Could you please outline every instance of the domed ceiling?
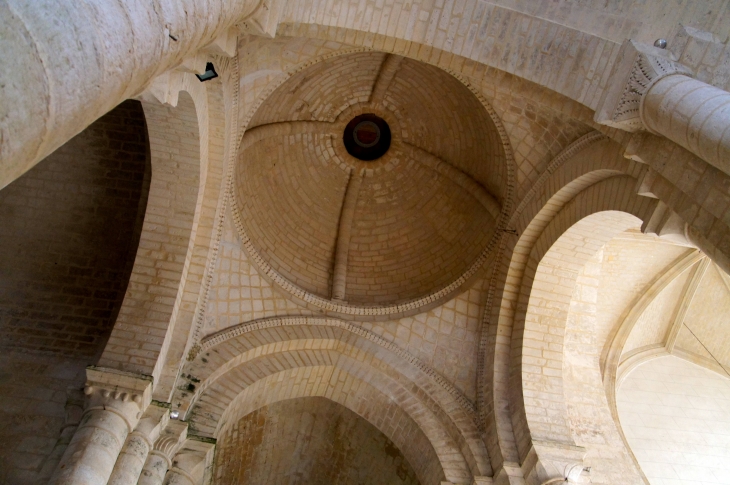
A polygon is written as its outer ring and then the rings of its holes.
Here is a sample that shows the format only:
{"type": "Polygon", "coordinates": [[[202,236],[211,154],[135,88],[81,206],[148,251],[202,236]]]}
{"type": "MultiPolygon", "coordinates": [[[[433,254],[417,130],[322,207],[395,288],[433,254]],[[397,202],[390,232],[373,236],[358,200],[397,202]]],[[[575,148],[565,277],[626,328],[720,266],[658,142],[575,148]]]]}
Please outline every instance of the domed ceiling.
{"type": "Polygon", "coordinates": [[[376,307],[423,299],[430,301],[474,273],[483,262],[495,232],[507,186],[505,152],[498,131],[483,105],[467,87],[444,71],[412,60],[376,52],[364,52],[330,58],[293,74],[264,101],[253,116],[239,148],[236,175],[234,215],[245,246],[262,272],[298,295],[345,306],[376,307]]]}

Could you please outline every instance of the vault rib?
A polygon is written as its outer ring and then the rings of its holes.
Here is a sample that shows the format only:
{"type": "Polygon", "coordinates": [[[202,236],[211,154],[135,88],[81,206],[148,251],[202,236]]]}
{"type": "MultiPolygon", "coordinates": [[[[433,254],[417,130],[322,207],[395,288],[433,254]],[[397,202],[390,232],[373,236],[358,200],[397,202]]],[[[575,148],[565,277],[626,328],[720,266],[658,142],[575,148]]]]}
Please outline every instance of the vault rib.
{"type": "Polygon", "coordinates": [[[403,59],[401,56],[390,54],[386,54],[380,67],[380,69],[376,78],[368,101],[373,104],[382,104],[386,92],[392,81],[393,81],[403,59]]]}
{"type": "Polygon", "coordinates": [[[333,274],[331,294],[333,300],[343,301],[345,299],[348,257],[351,235],[352,224],[363,177],[363,172],[357,173],[351,169],[343,201],[337,235],[337,239],[334,257],[333,274]]]}
{"type": "Polygon", "coordinates": [[[490,214],[494,219],[498,218],[501,212],[501,206],[497,201],[482,185],[469,175],[437,156],[415,145],[405,142],[403,144],[409,147],[417,153],[414,158],[422,164],[450,180],[473,196],[490,214]]]}
{"type": "Polygon", "coordinates": [[[693,269],[685,284],[679,301],[674,310],[670,328],[667,334],[665,348],[670,354],[673,352],[678,336],[683,324],[688,310],[703,278],[712,261],[706,255],[693,269]]]}
{"type": "Polygon", "coordinates": [[[330,135],[334,134],[333,123],[326,121],[284,121],[261,125],[245,130],[239,151],[243,151],[258,142],[265,139],[282,136],[305,134],[313,134],[330,135]]]}

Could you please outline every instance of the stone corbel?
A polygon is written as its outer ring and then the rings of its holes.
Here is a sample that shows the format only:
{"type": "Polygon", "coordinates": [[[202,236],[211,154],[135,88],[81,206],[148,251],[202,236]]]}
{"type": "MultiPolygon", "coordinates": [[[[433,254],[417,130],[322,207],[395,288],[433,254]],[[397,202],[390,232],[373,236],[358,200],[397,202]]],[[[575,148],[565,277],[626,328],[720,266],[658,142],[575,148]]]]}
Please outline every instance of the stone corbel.
{"type": "Polygon", "coordinates": [[[229,29],[222,35],[217,38],[210,44],[204,47],[201,51],[214,55],[218,55],[226,57],[235,57],[237,47],[238,29],[234,27],[229,29]]]}
{"type": "Polygon", "coordinates": [[[642,107],[644,96],[655,83],[668,76],[676,74],[681,74],[692,77],[693,73],[690,69],[676,61],[670,51],[644,44],[631,40],[626,40],[619,52],[615,66],[605,91],[602,96],[593,119],[598,123],[631,132],[642,131],[650,131],[642,119],[642,107]]]}
{"type": "Polygon", "coordinates": [[[153,402],[147,409],[138,424],[133,433],[141,436],[149,443],[151,448],[160,436],[170,421],[169,410],[165,407],[157,405],[153,402]]]}
{"type": "Polygon", "coordinates": [[[537,440],[533,440],[532,447],[522,466],[524,475],[533,479],[538,479],[537,483],[559,483],[563,482],[581,484],[591,483],[589,469],[585,467],[583,461],[587,451],[585,448],[563,443],[537,440]]]}
{"type": "Polygon", "coordinates": [[[236,26],[242,34],[247,34],[274,38],[285,2],[282,0],[262,0],[254,13],[236,26]]]}
{"type": "Polygon", "coordinates": [[[166,478],[166,483],[178,483],[188,485],[202,485],[207,471],[211,465],[215,446],[215,440],[190,436],[186,440],[173,459],[171,467],[166,478]],[[175,475],[179,475],[179,479],[174,479],[175,475]]]}
{"type": "MultiPolygon", "coordinates": [[[[689,224],[682,219],[677,213],[673,211],[665,204],[661,201],[658,201],[657,205],[650,218],[643,223],[641,229],[642,233],[655,235],[662,239],[672,242],[679,245],[695,248],[697,247],[689,230],[689,224]]],[[[651,188],[645,190],[651,191],[651,188]]]]}
{"type": "Polygon", "coordinates": [[[86,397],[86,412],[95,409],[102,409],[111,411],[122,417],[128,425],[129,431],[132,431],[151,402],[152,386],[152,379],[150,378],[115,370],[96,367],[88,367],[87,372],[87,380],[84,390],[86,397]]]}
{"type": "Polygon", "coordinates": [[[143,101],[167,104],[173,107],[177,107],[179,93],[183,87],[183,72],[172,70],[159,75],[155,78],[142,93],[134,98],[143,101]]]}
{"type": "Polygon", "coordinates": [[[495,485],[524,485],[525,483],[523,471],[519,464],[512,462],[504,462],[499,470],[497,470],[492,480],[495,485]]]}

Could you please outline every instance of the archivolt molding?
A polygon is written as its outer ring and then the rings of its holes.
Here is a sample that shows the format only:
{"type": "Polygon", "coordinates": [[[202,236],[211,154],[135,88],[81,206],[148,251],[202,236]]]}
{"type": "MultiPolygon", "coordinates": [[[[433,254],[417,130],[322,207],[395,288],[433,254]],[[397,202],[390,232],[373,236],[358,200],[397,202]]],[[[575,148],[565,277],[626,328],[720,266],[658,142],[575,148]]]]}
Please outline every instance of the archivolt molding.
{"type": "Polygon", "coordinates": [[[478,406],[481,425],[485,426],[487,444],[495,470],[504,465],[517,466],[520,461],[514,441],[514,432],[507,411],[509,401],[506,381],[512,331],[514,288],[521,278],[531,244],[563,206],[580,192],[595,183],[620,174],[635,172],[632,164],[622,157],[622,148],[596,132],[584,136],[565,149],[551,164],[551,173],[540,178],[540,186],[529,192],[510,218],[510,222],[500,240],[499,255],[493,268],[487,295],[480,340],[478,368],[478,406]]]}
{"type": "MultiPolygon", "coordinates": [[[[541,233],[531,246],[525,270],[522,276],[518,292],[513,300],[512,331],[510,358],[510,369],[512,420],[520,456],[524,457],[528,453],[532,439],[545,439],[538,430],[542,428],[537,422],[531,423],[531,417],[528,408],[535,410],[535,406],[528,406],[528,399],[524,388],[526,375],[523,369],[523,334],[530,329],[525,319],[535,276],[539,270],[539,264],[552,246],[559,241],[560,236],[578,222],[590,215],[609,210],[615,210],[631,214],[642,220],[646,219],[656,201],[635,195],[634,191],[636,180],[628,175],[611,178],[593,185],[583,191],[562,208],[541,233]]],[[[563,409],[562,426],[551,427],[548,438],[573,445],[563,394],[561,390],[556,394],[537,392],[534,396],[530,393],[529,399],[561,403],[563,409]],[[562,427],[563,432],[556,431],[562,427]]],[[[615,224],[609,224],[605,231],[597,232],[596,239],[599,246],[604,244],[617,233],[627,228],[620,220],[615,224]]],[[[578,264],[584,263],[591,255],[577,252],[578,264]]],[[[555,320],[564,327],[567,316],[567,311],[561,321],[555,320]]],[[[531,333],[539,333],[539,329],[532,329],[531,333]]],[[[562,416],[558,413],[554,418],[558,419],[562,416]]],[[[562,375],[557,378],[562,382],[562,375]]]]}
{"type": "Polygon", "coordinates": [[[421,426],[432,441],[445,439],[457,446],[475,476],[490,474],[489,461],[477,427],[473,405],[441,376],[414,357],[378,336],[347,322],[330,319],[302,318],[273,318],[238,326],[206,338],[194,351],[195,357],[183,371],[189,387],[181,386],[175,400],[195,428],[206,433],[218,433],[235,397],[271,373],[288,369],[333,366],[373,386],[397,403],[421,426]],[[194,395],[186,390],[195,388],[194,395]]]}
{"type": "Polygon", "coordinates": [[[227,168],[235,159],[235,147],[238,98],[237,82],[238,78],[238,58],[215,57],[222,81],[202,84],[188,74],[191,79],[183,87],[197,94],[194,98],[198,112],[203,112],[205,119],[201,122],[201,179],[194,219],[193,231],[186,261],[187,274],[181,285],[172,318],[153,375],[159,376],[154,397],[165,402],[170,399],[180,368],[184,362],[183,355],[193,340],[198,327],[202,321],[210,283],[213,277],[222,231],[227,198],[225,175],[227,168]],[[217,201],[215,205],[208,204],[212,200],[217,201]]]}
{"type": "MultiPolygon", "coordinates": [[[[471,419],[476,425],[476,410],[474,404],[446,379],[429,366],[402,348],[378,335],[350,322],[328,318],[302,317],[274,317],[241,324],[204,338],[199,345],[190,350],[188,360],[192,362],[186,366],[185,372],[190,372],[193,365],[200,365],[204,355],[214,349],[238,337],[263,329],[312,326],[318,326],[338,328],[375,344],[398,357],[400,361],[412,367],[447,394],[471,419]]],[[[205,381],[198,387],[201,391],[206,385],[205,381]]],[[[406,376],[411,373],[404,370],[406,376]]],[[[449,407],[442,402],[442,406],[449,407]]],[[[206,368],[209,366],[201,365],[206,368]]]]}

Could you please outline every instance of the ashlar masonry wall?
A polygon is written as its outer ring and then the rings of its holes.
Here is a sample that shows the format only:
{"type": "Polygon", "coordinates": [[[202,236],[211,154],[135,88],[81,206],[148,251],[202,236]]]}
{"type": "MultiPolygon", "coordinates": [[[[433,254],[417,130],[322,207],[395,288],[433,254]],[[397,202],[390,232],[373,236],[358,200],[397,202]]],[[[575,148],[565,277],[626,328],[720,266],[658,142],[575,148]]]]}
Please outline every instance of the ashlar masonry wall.
{"type": "Polygon", "coordinates": [[[95,363],[111,331],[123,298],[137,247],[146,205],[149,176],[149,152],[144,115],[139,101],[125,101],[0,192],[0,483],[18,485],[34,483],[52,465],[49,460],[65,420],[68,387],[83,388],[85,366],[95,363]]]}

